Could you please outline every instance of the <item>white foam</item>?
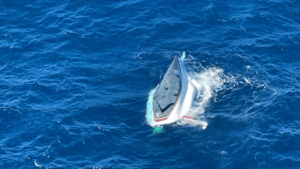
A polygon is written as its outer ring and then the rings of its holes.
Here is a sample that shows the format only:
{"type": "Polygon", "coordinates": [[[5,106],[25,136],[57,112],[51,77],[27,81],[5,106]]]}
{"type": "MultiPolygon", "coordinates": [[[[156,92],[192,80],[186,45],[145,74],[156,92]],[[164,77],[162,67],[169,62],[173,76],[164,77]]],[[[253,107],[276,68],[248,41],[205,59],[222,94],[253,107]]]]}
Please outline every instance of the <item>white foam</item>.
{"type": "Polygon", "coordinates": [[[218,91],[222,89],[223,86],[226,81],[227,80],[221,77],[225,75],[223,69],[222,69],[214,67],[213,68],[209,68],[199,73],[193,72],[195,73],[189,73],[189,81],[196,87],[198,91],[195,101],[191,110],[191,114],[192,113],[196,115],[205,113],[205,108],[206,108],[210,100],[218,91]]]}
{"type": "Polygon", "coordinates": [[[197,120],[195,121],[198,125],[202,126],[202,129],[206,129],[206,128],[208,124],[203,118],[203,114],[205,113],[205,110],[209,103],[212,97],[216,95],[219,90],[222,90],[222,88],[227,79],[224,73],[223,69],[214,67],[210,68],[208,68],[199,73],[195,72],[190,73],[188,74],[189,82],[193,84],[197,89],[197,92],[195,100],[192,107],[191,107],[188,115],[192,115],[197,117],[197,120]]]}
{"type": "Polygon", "coordinates": [[[34,161],[35,166],[39,168],[41,168],[41,166],[36,162],[38,161],[34,161]]]}
{"type": "Polygon", "coordinates": [[[219,153],[222,155],[227,155],[229,153],[226,151],[220,151],[219,153]]]}
{"type": "Polygon", "coordinates": [[[251,80],[250,80],[246,78],[244,78],[244,79],[247,84],[251,85],[251,80]]]}

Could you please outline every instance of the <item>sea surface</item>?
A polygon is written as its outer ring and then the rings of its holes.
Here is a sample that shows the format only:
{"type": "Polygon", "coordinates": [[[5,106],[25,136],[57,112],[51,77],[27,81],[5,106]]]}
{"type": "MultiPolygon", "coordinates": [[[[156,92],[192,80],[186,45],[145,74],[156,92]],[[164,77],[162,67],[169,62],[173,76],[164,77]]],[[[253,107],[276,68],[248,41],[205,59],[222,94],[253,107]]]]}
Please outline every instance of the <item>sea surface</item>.
{"type": "Polygon", "coordinates": [[[166,169],[200,168],[205,169],[232,168],[300,168],[300,0],[167,0],[58,0],[0,0],[0,169],[73,169],[77,168],[88,169],[124,168],[135,169],[161,168],[166,169]],[[197,126],[174,124],[165,127],[165,133],[153,134],[153,128],[146,122],[146,111],[148,95],[159,83],[175,56],[180,56],[185,51],[187,55],[185,61],[190,75],[200,87],[193,109],[208,125],[206,129],[197,126]]]}

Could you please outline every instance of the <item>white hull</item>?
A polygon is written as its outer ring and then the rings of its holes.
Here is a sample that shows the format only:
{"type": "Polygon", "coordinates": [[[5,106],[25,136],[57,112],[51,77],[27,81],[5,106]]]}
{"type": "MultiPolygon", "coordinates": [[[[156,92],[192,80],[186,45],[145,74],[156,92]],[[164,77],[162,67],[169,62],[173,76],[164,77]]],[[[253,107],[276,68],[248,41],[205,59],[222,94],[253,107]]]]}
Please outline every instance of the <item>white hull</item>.
{"type": "Polygon", "coordinates": [[[184,116],[187,116],[190,109],[193,103],[195,97],[196,91],[196,90],[195,86],[191,83],[189,83],[189,81],[187,71],[184,62],[180,59],[178,59],[181,71],[181,91],[177,101],[170,114],[167,119],[160,121],[155,121],[154,112],[152,107],[152,121],[151,126],[155,127],[156,126],[161,126],[170,124],[183,119],[184,116]]]}

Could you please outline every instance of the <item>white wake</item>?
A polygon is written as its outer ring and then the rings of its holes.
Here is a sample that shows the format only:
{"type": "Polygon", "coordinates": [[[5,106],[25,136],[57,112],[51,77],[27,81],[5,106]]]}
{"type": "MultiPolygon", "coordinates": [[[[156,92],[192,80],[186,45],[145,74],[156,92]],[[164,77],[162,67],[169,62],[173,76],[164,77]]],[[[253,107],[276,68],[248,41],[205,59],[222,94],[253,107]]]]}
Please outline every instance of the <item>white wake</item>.
{"type": "Polygon", "coordinates": [[[217,95],[217,92],[223,89],[223,86],[227,79],[224,73],[223,69],[214,67],[205,69],[201,72],[192,72],[188,73],[188,78],[190,83],[191,83],[196,87],[197,91],[194,102],[187,115],[188,116],[194,116],[197,118],[193,120],[192,119],[183,121],[178,121],[177,125],[178,124],[181,125],[189,124],[202,126],[202,130],[207,128],[208,124],[204,117],[205,110],[208,105],[209,105],[211,98],[217,95]]]}

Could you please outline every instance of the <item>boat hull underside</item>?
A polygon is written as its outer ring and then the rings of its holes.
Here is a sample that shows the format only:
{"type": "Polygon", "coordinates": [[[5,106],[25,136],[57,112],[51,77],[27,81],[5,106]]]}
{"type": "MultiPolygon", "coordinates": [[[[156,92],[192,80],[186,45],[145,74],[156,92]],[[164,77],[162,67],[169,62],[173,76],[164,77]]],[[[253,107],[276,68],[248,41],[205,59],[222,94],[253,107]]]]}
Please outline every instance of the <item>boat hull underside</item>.
{"type": "MultiPolygon", "coordinates": [[[[195,97],[196,89],[193,85],[189,83],[187,89],[186,96],[181,100],[183,101],[178,102],[173,109],[168,118],[162,121],[155,121],[154,116],[151,117],[153,117],[152,121],[151,126],[161,126],[171,124],[179,120],[182,120],[183,117],[187,115],[188,115],[190,109],[192,105],[193,101],[195,97]]],[[[152,114],[154,114],[155,113],[152,108],[152,114]]]]}
{"type": "Polygon", "coordinates": [[[176,57],[168,69],[163,79],[159,85],[158,85],[156,90],[153,96],[152,109],[152,114],[153,121],[151,125],[154,126],[160,126],[170,124],[182,119],[183,116],[187,115],[194,99],[196,91],[194,85],[188,82],[187,72],[184,64],[182,60],[181,60],[176,57]]]}
{"type": "Polygon", "coordinates": [[[154,93],[153,100],[153,105],[154,117],[156,122],[161,121],[162,121],[168,118],[175,106],[179,97],[181,90],[181,83],[182,85],[181,76],[182,76],[178,58],[176,57],[173,61],[171,65],[169,67],[161,82],[158,86],[156,92],[154,93]]]}

